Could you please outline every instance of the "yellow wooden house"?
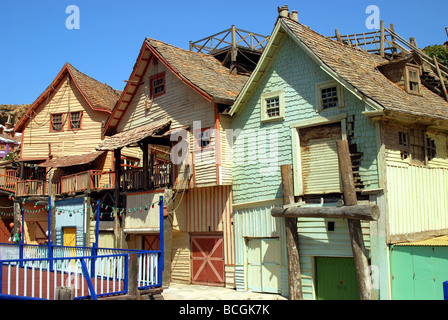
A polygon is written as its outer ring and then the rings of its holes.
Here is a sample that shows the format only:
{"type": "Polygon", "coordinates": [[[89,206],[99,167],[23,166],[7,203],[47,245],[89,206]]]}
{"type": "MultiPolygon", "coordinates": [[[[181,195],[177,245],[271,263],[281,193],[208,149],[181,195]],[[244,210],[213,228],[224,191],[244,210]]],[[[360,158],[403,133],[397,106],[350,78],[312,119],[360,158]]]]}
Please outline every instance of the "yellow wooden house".
{"type": "Polygon", "coordinates": [[[165,207],[165,278],[176,282],[197,283],[222,286],[234,286],[233,232],[232,227],[231,149],[227,140],[225,130],[230,128],[229,118],[225,113],[248,77],[232,73],[211,55],[184,50],[148,37],[143,43],[133,70],[122,94],[106,125],[104,133],[110,136],[96,150],[114,150],[116,157],[120,156],[120,150],[125,147],[134,148],[143,154],[143,159],[138,168],[127,168],[120,173],[125,183],[118,192],[127,210],[120,221],[123,233],[122,245],[132,248],[159,248],[157,210],[157,199],[164,195],[165,207]],[[140,175],[146,183],[140,184],[140,175]]]}
{"type": "Polygon", "coordinates": [[[22,134],[19,164],[19,168],[15,175],[15,186],[13,194],[16,201],[16,212],[23,206],[25,215],[25,242],[30,243],[42,243],[48,240],[46,234],[48,230],[48,215],[47,211],[48,197],[51,196],[54,220],[51,224],[55,244],[74,245],[89,245],[94,239],[89,236],[91,205],[98,198],[102,199],[104,191],[113,190],[112,154],[95,150],[96,146],[103,140],[102,129],[119,97],[120,92],[82,73],[67,62],[49,86],[31,105],[15,126],[14,132],[22,134]]]}

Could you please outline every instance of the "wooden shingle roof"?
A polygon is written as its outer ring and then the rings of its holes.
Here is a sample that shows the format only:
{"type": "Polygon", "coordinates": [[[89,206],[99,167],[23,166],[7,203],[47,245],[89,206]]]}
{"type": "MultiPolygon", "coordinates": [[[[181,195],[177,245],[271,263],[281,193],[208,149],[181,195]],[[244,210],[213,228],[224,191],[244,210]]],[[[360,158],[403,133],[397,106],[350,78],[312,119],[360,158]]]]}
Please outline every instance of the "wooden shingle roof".
{"type": "Polygon", "coordinates": [[[316,32],[304,25],[286,17],[279,17],[266,48],[256,68],[240,93],[230,111],[231,116],[244,106],[259,80],[274,57],[276,49],[286,34],[292,39],[326,72],[361,99],[365,101],[373,110],[380,112],[430,118],[431,119],[448,120],[448,102],[441,97],[422,85],[421,95],[410,94],[387,78],[378,68],[390,61],[375,54],[368,53],[357,48],[335,41],[316,32]]]}
{"type": "Polygon", "coordinates": [[[109,115],[111,113],[120,96],[120,91],[116,90],[111,87],[92,78],[81,72],[68,63],[66,63],[53,81],[47,88],[30,106],[15,126],[14,131],[19,132],[23,131],[28,122],[33,111],[37,109],[41,104],[46,102],[48,96],[54,93],[55,90],[68,74],[90,107],[94,110],[105,112],[109,115]]]}
{"type": "Polygon", "coordinates": [[[185,50],[148,37],[146,40],[150,46],[154,48],[175,71],[187,79],[194,85],[198,87],[208,94],[213,98],[231,101],[235,99],[245,83],[248,77],[243,75],[232,74],[229,69],[223,66],[220,61],[210,55],[185,50]]]}
{"type": "Polygon", "coordinates": [[[285,17],[280,19],[282,25],[293,38],[307,48],[318,59],[341,79],[355,88],[363,95],[369,98],[386,110],[415,115],[420,116],[428,116],[432,118],[448,119],[448,102],[422,85],[421,95],[411,95],[384,76],[377,68],[380,65],[387,63],[387,60],[377,55],[369,53],[330,39],[319,34],[308,27],[285,17]]]}
{"type": "Polygon", "coordinates": [[[121,96],[106,124],[104,131],[105,134],[113,134],[121,120],[133,98],[140,84],[144,81],[143,77],[146,69],[153,57],[157,59],[181,81],[208,101],[217,103],[232,104],[235,99],[247,80],[247,76],[234,74],[230,73],[230,70],[222,65],[217,59],[210,55],[185,50],[163,42],[149,38],[145,38],[135,65],[121,96]]]}

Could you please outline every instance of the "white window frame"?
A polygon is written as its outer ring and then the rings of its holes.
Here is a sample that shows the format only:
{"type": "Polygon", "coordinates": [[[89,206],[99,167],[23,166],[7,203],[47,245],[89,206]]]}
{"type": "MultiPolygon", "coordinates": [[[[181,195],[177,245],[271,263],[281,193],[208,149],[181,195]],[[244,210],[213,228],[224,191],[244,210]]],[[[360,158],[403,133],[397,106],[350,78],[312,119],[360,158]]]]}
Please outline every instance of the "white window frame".
{"type": "Polygon", "coordinates": [[[275,91],[261,94],[261,121],[264,122],[271,121],[280,120],[284,119],[285,115],[285,94],[283,90],[277,90],[279,91],[275,91]],[[268,117],[267,115],[266,104],[266,100],[269,99],[275,98],[278,97],[279,99],[279,116],[273,117],[268,117]]]}
{"type": "Polygon", "coordinates": [[[320,111],[331,110],[338,109],[344,107],[343,91],[342,87],[337,81],[333,80],[329,80],[324,82],[316,83],[315,87],[316,97],[316,102],[317,110],[320,111]],[[325,109],[323,108],[323,104],[321,90],[323,89],[330,88],[332,87],[336,87],[337,91],[338,103],[338,107],[327,108],[325,109]]]}

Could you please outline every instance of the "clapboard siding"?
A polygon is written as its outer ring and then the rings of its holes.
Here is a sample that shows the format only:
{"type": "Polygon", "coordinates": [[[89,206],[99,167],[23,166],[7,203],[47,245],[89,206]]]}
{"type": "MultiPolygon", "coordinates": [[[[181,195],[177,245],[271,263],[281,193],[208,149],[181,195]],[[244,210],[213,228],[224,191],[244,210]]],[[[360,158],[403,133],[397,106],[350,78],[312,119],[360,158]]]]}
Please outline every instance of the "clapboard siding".
{"type": "Polygon", "coordinates": [[[44,103],[40,106],[32,113],[32,117],[23,131],[23,141],[21,150],[23,159],[42,158],[48,157],[49,153],[49,144],[51,144],[51,154],[55,157],[74,155],[95,151],[95,147],[101,142],[101,130],[102,122],[107,120],[109,113],[105,112],[96,111],[90,108],[90,107],[71,79],[69,84],[66,77],[56,89],[56,93],[50,96],[48,102],[44,103]],[[70,130],[68,126],[68,113],[78,111],[82,111],[82,128],[79,130],[70,130]],[[63,132],[50,132],[50,122],[51,114],[56,114],[63,113],[65,122],[63,128],[63,132]]]}
{"type": "Polygon", "coordinates": [[[215,114],[214,103],[207,101],[177,78],[177,77],[160,62],[155,65],[152,63],[148,66],[142,78],[144,82],[136,90],[135,94],[121,120],[117,128],[117,132],[125,131],[155,122],[163,120],[172,120],[171,127],[173,129],[185,126],[190,126],[189,144],[190,148],[190,152],[194,152],[195,170],[195,177],[196,186],[216,185],[216,159],[214,150],[215,144],[215,136],[211,137],[211,145],[202,153],[196,150],[193,137],[193,131],[208,128],[214,129],[215,114]],[[153,75],[157,74],[165,72],[165,94],[156,97],[150,100],[149,93],[150,87],[149,78],[153,75]]]}

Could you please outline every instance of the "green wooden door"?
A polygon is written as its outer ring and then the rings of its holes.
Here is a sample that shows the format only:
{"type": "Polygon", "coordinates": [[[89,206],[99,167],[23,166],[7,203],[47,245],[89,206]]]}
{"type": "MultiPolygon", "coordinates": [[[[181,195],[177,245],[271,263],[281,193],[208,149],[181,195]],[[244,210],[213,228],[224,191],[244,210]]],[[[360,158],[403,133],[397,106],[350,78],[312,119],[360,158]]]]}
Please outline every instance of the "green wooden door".
{"type": "Polygon", "coordinates": [[[317,300],[359,300],[359,292],[353,258],[329,257],[316,257],[315,263],[317,279],[317,300]]]}

